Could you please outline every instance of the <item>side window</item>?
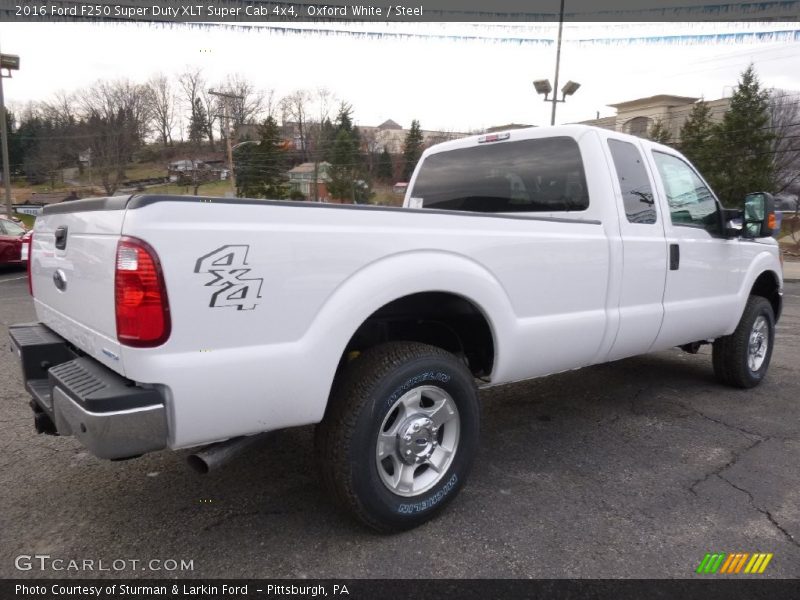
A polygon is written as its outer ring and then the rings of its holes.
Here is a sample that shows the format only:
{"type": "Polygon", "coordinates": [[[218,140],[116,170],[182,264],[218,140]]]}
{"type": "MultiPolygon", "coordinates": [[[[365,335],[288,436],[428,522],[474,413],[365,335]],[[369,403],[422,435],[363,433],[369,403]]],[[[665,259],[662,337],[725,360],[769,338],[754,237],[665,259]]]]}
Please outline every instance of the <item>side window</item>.
{"type": "Polygon", "coordinates": [[[420,198],[424,208],[479,212],[542,212],[586,210],[590,204],[581,155],[576,141],[568,136],[505,142],[494,142],[432,154],[425,159],[416,178],[411,197],[420,198]]]}
{"type": "Polygon", "coordinates": [[[639,224],[654,224],[657,220],[657,215],[654,204],[654,198],[646,170],[644,166],[641,154],[634,144],[618,140],[609,139],[608,144],[614,163],[622,195],[626,215],[629,222],[639,224]]]}
{"type": "Polygon", "coordinates": [[[670,154],[654,151],[653,156],[665,190],[670,211],[672,225],[702,228],[712,233],[717,233],[719,229],[718,205],[711,191],[702,181],[691,167],[684,161],[670,154]]]}

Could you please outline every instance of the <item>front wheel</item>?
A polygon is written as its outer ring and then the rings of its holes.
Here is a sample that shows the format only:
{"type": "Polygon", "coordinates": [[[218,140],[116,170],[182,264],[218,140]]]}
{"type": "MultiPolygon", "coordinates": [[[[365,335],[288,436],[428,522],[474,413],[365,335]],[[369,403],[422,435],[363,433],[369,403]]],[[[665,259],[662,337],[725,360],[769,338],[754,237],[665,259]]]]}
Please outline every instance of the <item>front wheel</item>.
{"type": "Polygon", "coordinates": [[[325,418],[317,429],[315,444],[323,481],[339,501],[362,522],[379,531],[393,531],[411,528],[428,520],[454,498],[465,482],[477,449],[479,430],[479,402],[473,377],[461,361],[441,348],[410,342],[393,342],[372,348],[349,364],[336,383],[325,418]]]}
{"type": "Polygon", "coordinates": [[[774,344],[775,321],[773,309],[769,301],[761,296],[750,296],[738,326],[732,334],[715,340],[713,346],[713,366],[717,379],[724,384],[742,388],[751,388],[759,384],[766,375],[770,361],[774,344]]]}

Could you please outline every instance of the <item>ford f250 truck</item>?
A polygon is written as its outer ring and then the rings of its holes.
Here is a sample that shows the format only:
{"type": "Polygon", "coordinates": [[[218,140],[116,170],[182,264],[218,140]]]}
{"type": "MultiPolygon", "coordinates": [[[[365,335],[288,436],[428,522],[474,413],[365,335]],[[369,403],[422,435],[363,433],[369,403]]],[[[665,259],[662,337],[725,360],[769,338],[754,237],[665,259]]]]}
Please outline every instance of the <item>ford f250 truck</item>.
{"type": "Polygon", "coordinates": [[[782,298],[782,273],[769,194],[749,194],[741,210],[725,210],[694,167],[674,149],[623,134],[580,125],[512,131],[451,141],[427,149],[415,169],[403,207],[354,206],[240,199],[142,195],[82,200],[46,207],[36,222],[31,249],[30,280],[38,323],[12,326],[9,333],[20,357],[38,431],[74,436],[99,458],[123,459],[162,449],[201,448],[191,459],[199,469],[211,468],[267,431],[317,423],[315,445],[322,478],[337,499],[365,524],[382,531],[405,529],[424,522],[454,498],[467,479],[479,439],[479,389],[679,346],[689,351],[713,342],[713,369],[720,382],[748,389],[767,375],[782,298]]]}

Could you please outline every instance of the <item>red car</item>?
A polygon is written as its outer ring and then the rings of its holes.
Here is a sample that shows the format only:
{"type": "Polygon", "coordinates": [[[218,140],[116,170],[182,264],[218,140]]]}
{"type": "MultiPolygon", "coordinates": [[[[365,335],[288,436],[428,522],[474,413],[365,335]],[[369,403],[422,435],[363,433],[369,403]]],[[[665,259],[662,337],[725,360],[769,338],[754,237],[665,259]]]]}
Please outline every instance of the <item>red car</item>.
{"type": "Polygon", "coordinates": [[[5,216],[0,216],[0,266],[11,265],[22,265],[26,264],[28,256],[28,243],[31,233],[25,229],[23,225],[5,216]]]}

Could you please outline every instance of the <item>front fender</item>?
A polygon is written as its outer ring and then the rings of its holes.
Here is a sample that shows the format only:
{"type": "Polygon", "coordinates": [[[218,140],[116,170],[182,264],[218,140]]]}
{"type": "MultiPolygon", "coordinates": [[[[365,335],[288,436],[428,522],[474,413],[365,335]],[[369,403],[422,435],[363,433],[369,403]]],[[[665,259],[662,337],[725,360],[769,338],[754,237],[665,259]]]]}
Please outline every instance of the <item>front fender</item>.
{"type": "MultiPolygon", "coordinates": [[[[782,271],[778,257],[768,250],[764,249],[753,257],[744,272],[737,295],[738,305],[738,310],[726,329],[727,333],[732,333],[738,324],[744,311],[746,303],[756,281],[763,273],[768,272],[772,274],[777,282],[779,290],[782,292],[783,288],[783,282],[782,271]]],[[[776,314],[776,319],[780,316],[776,314]]]]}

